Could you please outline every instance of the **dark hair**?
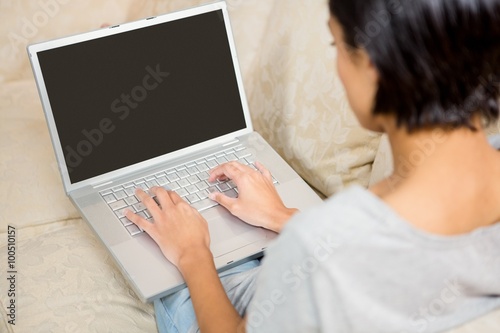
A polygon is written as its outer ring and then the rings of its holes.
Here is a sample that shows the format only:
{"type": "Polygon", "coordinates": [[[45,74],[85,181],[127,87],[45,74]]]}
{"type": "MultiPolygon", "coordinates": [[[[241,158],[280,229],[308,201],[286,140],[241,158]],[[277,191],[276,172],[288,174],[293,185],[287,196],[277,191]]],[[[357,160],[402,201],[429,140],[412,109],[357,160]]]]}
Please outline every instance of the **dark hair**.
{"type": "Polygon", "coordinates": [[[500,78],[500,0],[330,0],[330,12],[344,29],[344,39],[348,46],[354,49],[364,48],[380,74],[379,88],[376,98],[374,109],[374,114],[393,113],[397,116],[398,126],[406,126],[409,131],[425,127],[465,127],[474,128],[471,122],[473,114],[480,113],[489,123],[499,118],[500,78]]]}

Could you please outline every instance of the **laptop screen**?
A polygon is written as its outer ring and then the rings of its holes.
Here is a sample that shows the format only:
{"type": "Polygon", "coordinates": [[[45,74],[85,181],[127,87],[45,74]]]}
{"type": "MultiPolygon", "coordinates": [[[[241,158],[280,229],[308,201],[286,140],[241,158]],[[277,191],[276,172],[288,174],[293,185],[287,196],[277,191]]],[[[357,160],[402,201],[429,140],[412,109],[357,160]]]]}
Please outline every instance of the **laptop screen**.
{"type": "Polygon", "coordinates": [[[219,10],[123,33],[44,51],[38,53],[39,61],[71,182],[75,183],[156,157],[245,128],[246,124],[235,72],[222,12],[219,10]]]}

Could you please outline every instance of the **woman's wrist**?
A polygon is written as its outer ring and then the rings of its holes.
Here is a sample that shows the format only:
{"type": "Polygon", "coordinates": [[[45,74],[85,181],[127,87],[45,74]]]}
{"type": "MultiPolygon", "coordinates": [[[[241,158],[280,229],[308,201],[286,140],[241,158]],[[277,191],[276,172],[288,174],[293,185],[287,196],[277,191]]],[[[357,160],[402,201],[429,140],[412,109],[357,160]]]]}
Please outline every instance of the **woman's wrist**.
{"type": "Polygon", "coordinates": [[[269,225],[269,229],[277,233],[281,233],[281,232],[284,227],[288,222],[293,215],[299,212],[299,210],[295,208],[288,208],[284,207],[284,209],[277,211],[274,217],[269,225]]]}
{"type": "Polygon", "coordinates": [[[213,263],[213,255],[208,247],[201,247],[197,248],[194,248],[184,252],[179,258],[177,263],[177,267],[183,276],[186,281],[188,275],[189,277],[191,271],[198,268],[201,263],[209,262],[213,263]]]}

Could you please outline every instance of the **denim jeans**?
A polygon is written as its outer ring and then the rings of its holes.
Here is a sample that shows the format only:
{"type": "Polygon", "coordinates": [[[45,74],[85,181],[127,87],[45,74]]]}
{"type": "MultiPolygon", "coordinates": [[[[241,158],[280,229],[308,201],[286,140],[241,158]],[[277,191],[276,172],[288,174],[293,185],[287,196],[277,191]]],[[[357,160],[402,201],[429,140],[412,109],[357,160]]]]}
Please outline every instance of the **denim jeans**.
{"type": "MultiPolygon", "coordinates": [[[[185,288],[173,294],[157,300],[154,303],[156,319],[159,333],[174,333],[197,332],[198,328],[194,311],[188,288],[185,288]]],[[[253,260],[232,268],[219,274],[222,284],[225,285],[228,280],[243,272],[249,271],[260,265],[260,260],[253,260]]]]}

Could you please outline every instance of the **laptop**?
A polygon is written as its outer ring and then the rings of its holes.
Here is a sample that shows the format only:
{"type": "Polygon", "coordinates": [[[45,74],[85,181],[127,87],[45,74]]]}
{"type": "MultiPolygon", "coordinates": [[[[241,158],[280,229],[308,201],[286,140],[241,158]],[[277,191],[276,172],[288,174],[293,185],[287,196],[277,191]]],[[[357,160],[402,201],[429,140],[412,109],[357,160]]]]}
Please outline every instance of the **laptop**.
{"type": "Polygon", "coordinates": [[[236,198],[238,190],[233,182],[208,182],[209,170],[218,164],[235,160],[254,168],[254,162],[259,161],[269,168],[274,178],[277,190],[287,206],[305,209],[322,201],[260,135],[253,130],[225,2],[217,2],[190,9],[28,46],[28,52],[50,133],[65,191],[86,221],[110,253],[140,299],[147,303],[185,287],[181,274],[162,254],[159,248],[149,236],[123,216],[125,206],[148,219],[150,214],[134,195],[135,188],[140,187],[146,191],[152,186],[163,186],[178,193],[207,219],[211,238],[211,249],[219,272],[248,260],[259,257],[276,236],[273,232],[248,225],[208,198],[209,192],[218,191],[236,198]]]}

